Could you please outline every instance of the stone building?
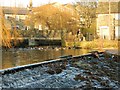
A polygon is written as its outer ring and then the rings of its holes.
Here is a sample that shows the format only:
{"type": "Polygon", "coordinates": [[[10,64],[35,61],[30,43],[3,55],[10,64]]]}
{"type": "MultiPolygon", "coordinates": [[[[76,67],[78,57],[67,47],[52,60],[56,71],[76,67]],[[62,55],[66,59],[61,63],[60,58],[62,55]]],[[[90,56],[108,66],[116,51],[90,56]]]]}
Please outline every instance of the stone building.
{"type": "Polygon", "coordinates": [[[118,2],[99,2],[97,10],[97,33],[100,38],[111,40],[114,39],[120,39],[120,3],[118,2]]]}

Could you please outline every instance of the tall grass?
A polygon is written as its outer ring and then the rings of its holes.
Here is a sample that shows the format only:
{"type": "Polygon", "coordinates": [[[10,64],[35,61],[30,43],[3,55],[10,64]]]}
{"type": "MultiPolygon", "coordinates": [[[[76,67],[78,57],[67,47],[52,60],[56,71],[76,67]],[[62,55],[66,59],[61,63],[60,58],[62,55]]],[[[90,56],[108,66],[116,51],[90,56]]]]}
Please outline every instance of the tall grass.
{"type": "Polygon", "coordinates": [[[116,40],[96,40],[92,41],[88,41],[74,42],[64,42],[64,44],[63,45],[67,47],[80,47],[84,49],[92,49],[97,48],[95,49],[108,48],[118,48],[118,41],[116,40]]]}

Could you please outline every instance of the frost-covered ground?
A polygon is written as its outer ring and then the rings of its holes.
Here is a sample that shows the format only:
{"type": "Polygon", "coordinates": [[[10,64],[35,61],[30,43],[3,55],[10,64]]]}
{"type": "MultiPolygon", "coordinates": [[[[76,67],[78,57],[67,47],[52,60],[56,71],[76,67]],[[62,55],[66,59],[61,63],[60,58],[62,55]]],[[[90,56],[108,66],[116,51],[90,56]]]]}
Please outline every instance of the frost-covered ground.
{"type": "Polygon", "coordinates": [[[2,79],[2,87],[5,88],[11,88],[9,87],[16,88],[89,88],[93,87],[100,88],[118,88],[120,87],[120,83],[118,79],[119,73],[119,66],[120,64],[116,57],[114,58],[107,55],[106,58],[102,57],[100,59],[92,57],[88,58],[81,58],[76,61],[72,60],[71,60],[72,62],[66,65],[52,65],[40,66],[30,69],[24,69],[24,70],[13,73],[6,74],[1,77],[0,79],[2,79]]]}

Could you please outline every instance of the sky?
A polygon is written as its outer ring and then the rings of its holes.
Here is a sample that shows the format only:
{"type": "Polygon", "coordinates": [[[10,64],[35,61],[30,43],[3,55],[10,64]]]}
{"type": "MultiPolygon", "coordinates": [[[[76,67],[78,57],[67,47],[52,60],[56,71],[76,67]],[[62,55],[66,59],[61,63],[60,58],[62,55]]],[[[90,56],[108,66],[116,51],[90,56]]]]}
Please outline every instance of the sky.
{"type": "MultiPolygon", "coordinates": [[[[36,6],[44,5],[42,4],[48,4],[49,2],[53,3],[51,2],[58,2],[63,4],[70,3],[74,3],[76,1],[85,1],[83,2],[88,1],[92,1],[93,2],[97,0],[32,0],[34,8],[36,6]]],[[[14,5],[21,7],[27,7],[27,5],[28,5],[30,0],[0,0],[0,6],[16,6],[14,5]],[[16,4],[15,5],[15,3],[16,3],[16,4]]],[[[103,2],[106,1],[104,2],[109,1],[115,2],[116,1],[120,1],[120,0],[98,0],[96,1],[101,1],[103,2]]]]}
{"type": "MultiPolygon", "coordinates": [[[[16,6],[14,5],[18,6],[22,6],[21,7],[23,6],[25,7],[29,4],[29,0],[0,0],[0,6],[16,6]],[[16,4],[15,5],[15,3],[16,3],[16,4]]],[[[50,2],[56,2],[63,3],[63,4],[75,2],[75,0],[32,0],[33,4],[33,6],[38,6],[49,3],[50,2]]]]}

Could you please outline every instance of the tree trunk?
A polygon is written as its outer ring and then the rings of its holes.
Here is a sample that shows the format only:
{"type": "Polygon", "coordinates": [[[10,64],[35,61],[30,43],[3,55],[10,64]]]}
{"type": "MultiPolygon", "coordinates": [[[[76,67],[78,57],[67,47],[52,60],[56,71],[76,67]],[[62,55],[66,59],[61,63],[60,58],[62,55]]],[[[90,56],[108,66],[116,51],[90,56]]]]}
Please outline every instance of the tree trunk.
{"type": "Polygon", "coordinates": [[[2,7],[0,7],[0,69],[2,69],[2,7]]]}

